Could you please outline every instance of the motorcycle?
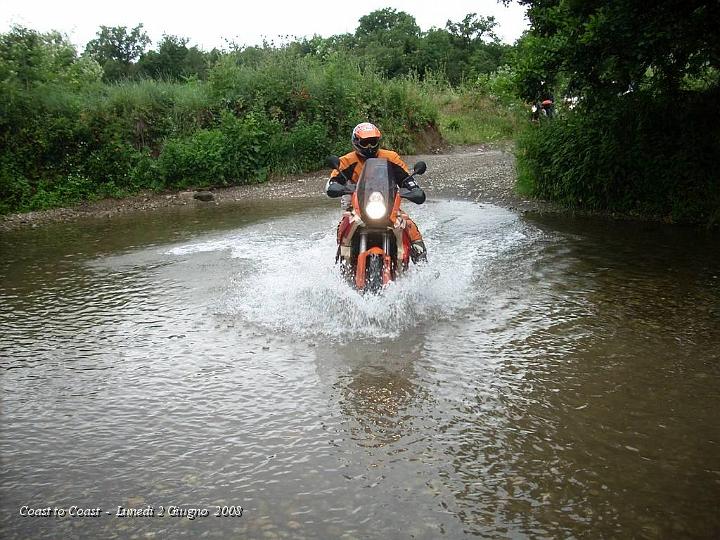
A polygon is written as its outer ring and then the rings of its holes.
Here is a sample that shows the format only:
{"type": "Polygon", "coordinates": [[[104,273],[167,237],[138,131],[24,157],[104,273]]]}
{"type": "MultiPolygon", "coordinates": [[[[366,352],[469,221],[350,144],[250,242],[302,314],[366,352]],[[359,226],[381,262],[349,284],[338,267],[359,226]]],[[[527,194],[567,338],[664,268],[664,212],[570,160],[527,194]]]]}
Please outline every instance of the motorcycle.
{"type": "MultiPolygon", "coordinates": [[[[410,256],[410,240],[403,226],[399,210],[401,199],[406,199],[416,204],[423,204],[426,197],[424,191],[418,187],[413,189],[399,188],[389,162],[382,158],[368,158],[356,185],[343,176],[338,157],[332,156],[328,158],[328,165],[340,171],[346,183],[330,182],[327,188],[327,195],[334,198],[346,195],[352,195],[352,210],[344,215],[338,229],[338,249],[335,262],[340,263],[347,279],[358,291],[376,293],[408,269],[410,256]]],[[[415,164],[412,174],[401,181],[403,183],[426,171],[426,164],[421,161],[415,164]]]]}
{"type": "Polygon", "coordinates": [[[533,103],[531,107],[531,120],[538,121],[542,118],[552,118],[554,115],[554,103],[552,99],[546,99],[539,102],[533,103]]]}

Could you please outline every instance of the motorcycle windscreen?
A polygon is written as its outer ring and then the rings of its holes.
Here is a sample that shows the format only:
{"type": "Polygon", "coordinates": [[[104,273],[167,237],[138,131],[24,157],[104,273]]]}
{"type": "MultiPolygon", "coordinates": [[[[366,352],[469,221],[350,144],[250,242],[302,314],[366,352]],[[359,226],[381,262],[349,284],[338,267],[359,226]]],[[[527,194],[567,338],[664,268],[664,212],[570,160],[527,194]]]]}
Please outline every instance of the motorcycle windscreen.
{"type": "Polygon", "coordinates": [[[386,159],[380,158],[371,158],[366,161],[358,182],[356,190],[360,207],[364,212],[370,196],[373,192],[380,192],[384,199],[385,203],[388,207],[388,213],[392,206],[397,188],[394,179],[394,174],[390,164],[386,159]]]}

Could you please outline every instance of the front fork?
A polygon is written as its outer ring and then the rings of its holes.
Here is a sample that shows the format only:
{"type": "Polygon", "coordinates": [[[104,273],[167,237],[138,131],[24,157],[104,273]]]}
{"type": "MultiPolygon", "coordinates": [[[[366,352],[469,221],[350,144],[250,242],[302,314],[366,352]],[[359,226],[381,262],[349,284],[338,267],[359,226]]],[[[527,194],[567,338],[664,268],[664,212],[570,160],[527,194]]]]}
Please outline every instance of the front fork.
{"type": "MultiPolygon", "coordinates": [[[[367,249],[367,231],[360,231],[359,253],[364,253],[367,249]]],[[[390,236],[390,232],[386,232],[383,236],[383,250],[385,255],[389,256],[391,247],[390,236]]]]}
{"type": "MultiPolygon", "coordinates": [[[[360,233],[359,252],[361,253],[367,250],[367,231],[361,231],[360,233]]],[[[385,232],[383,239],[383,249],[386,254],[390,254],[391,245],[390,240],[390,233],[385,232]]]]}
{"type": "Polygon", "coordinates": [[[394,279],[394,274],[392,266],[392,257],[390,254],[390,232],[386,231],[383,237],[383,249],[385,254],[384,258],[383,271],[383,284],[387,284],[394,279]]]}
{"type": "MultiPolygon", "coordinates": [[[[392,266],[392,256],[390,255],[391,245],[390,232],[386,231],[383,237],[383,279],[383,285],[394,279],[394,274],[392,266]]],[[[358,248],[358,258],[368,250],[367,231],[361,231],[358,248]]],[[[363,257],[363,263],[354,267],[355,274],[359,270],[363,275],[358,281],[356,274],[356,284],[359,280],[364,283],[364,276],[365,266],[364,262],[365,257],[363,257]],[[360,265],[360,269],[356,267],[360,265]]]]}

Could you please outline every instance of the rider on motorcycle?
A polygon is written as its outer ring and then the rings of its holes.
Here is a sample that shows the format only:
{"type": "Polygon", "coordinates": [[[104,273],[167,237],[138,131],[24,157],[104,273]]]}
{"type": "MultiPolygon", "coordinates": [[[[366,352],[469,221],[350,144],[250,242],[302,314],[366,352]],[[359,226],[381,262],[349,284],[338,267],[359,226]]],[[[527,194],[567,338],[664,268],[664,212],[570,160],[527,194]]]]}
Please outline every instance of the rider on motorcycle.
{"type": "MultiPolygon", "coordinates": [[[[366,122],[357,125],[352,132],[351,141],[354,151],[340,157],[340,170],[334,169],[327,184],[328,188],[331,182],[345,184],[347,179],[353,183],[357,183],[367,158],[384,158],[389,162],[397,180],[401,187],[412,189],[419,187],[413,179],[405,180],[410,174],[408,167],[396,152],[380,148],[381,131],[373,124],[366,122]]],[[[421,235],[416,225],[402,209],[396,226],[403,228],[407,231],[410,239],[410,255],[414,263],[427,261],[426,248],[421,235]]],[[[351,208],[351,195],[343,195],[341,199],[341,206],[345,214],[349,213],[351,208]]]]}

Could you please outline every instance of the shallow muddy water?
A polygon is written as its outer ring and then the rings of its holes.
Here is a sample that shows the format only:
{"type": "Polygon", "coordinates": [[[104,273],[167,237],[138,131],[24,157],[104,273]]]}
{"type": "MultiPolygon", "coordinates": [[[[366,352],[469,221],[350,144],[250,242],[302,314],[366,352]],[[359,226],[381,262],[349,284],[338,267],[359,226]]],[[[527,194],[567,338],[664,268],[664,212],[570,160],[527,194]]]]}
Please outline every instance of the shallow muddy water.
{"type": "Polygon", "coordinates": [[[360,297],[343,283],[333,265],[337,203],[319,198],[206,208],[169,209],[153,214],[55,225],[4,233],[0,241],[0,344],[2,391],[0,525],[3,538],[148,537],[228,538],[713,537],[720,535],[720,243],[713,233],[648,224],[521,216],[498,207],[448,199],[408,208],[426,237],[430,260],[376,297],[360,297]],[[23,509],[101,509],[96,517],[21,516],[23,509]],[[214,517],[222,506],[243,506],[242,516],[214,517]],[[117,508],[153,511],[155,516],[119,517],[117,508]],[[191,509],[210,513],[190,520],[191,509]]]}

